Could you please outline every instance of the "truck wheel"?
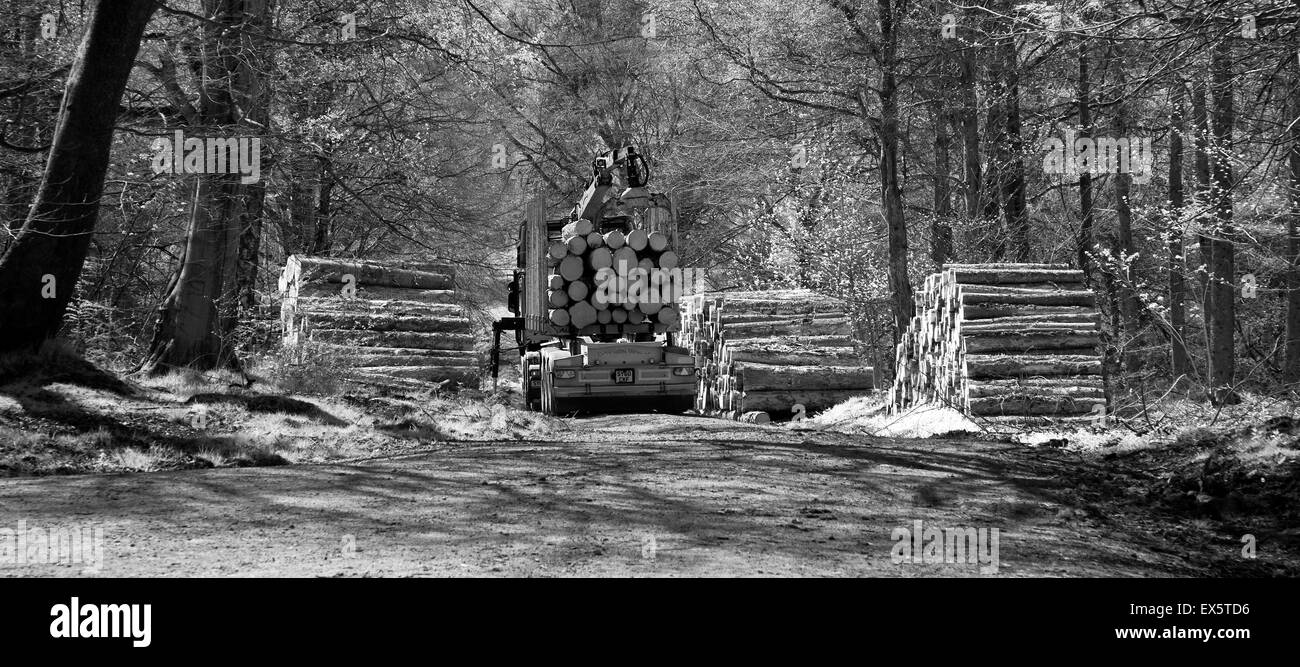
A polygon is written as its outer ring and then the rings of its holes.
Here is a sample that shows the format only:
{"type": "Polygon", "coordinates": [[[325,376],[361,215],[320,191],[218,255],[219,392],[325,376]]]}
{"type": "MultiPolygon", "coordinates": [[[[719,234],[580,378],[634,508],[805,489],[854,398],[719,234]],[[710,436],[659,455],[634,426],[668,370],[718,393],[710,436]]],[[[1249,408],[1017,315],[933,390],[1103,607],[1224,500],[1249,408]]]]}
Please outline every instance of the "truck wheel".
{"type": "Polygon", "coordinates": [[[541,411],[540,391],[531,387],[532,374],[538,371],[537,359],[532,354],[526,354],[521,357],[520,365],[521,381],[521,387],[524,404],[526,409],[534,411],[541,411]]]}

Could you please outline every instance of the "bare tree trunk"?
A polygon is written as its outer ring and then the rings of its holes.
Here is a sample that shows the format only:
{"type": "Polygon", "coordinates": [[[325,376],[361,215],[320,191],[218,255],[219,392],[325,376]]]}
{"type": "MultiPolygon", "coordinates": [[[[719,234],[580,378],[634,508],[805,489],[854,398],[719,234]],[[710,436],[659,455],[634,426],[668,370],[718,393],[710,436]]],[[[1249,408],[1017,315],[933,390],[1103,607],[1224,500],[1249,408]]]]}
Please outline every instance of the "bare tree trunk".
{"type": "Polygon", "coordinates": [[[961,104],[960,119],[963,148],[964,196],[967,219],[972,221],[978,218],[981,212],[980,204],[982,177],[978,115],[978,103],[976,89],[976,49],[969,46],[964,49],[962,58],[959,85],[961,93],[961,104]]]}
{"type": "MultiPolygon", "coordinates": [[[[268,71],[273,59],[268,50],[271,42],[263,37],[272,30],[273,0],[256,0],[251,0],[249,4],[247,25],[252,29],[243,33],[240,40],[245,46],[238,67],[238,77],[241,82],[238,92],[246,93],[245,98],[236,101],[241,107],[248,110],[248,119],[265,131],[270,131],[271,86],[268,71]]],[[[240,218],[239,258],[236,278],[239,308],[242,317],[253,312],[257,305],[256,290],[266,190],[265,181],[246,184],[240,218]]]]}
{"type": "MultiPolygon", "coordinates": [[[[1019,66],[1013,28],[1009,24],[1002,28],[1007,33],[998,37],[993,48],[989,121],[989,127],[994,133],[993,159],[996,164],[996,185],[998,198],[1014,260],[1024,263],[1031,258],[1030,226],[1026,208],[1024,155],[1019,103],[1019,66]]],[[[1013,10],[1010,2],[1002,2],[997,10],[1004,16],[1010,16],[1013,10]]]]}
{"type": "MultiPolygon", "coordinates": [[[[1194,134],[1194,169],[1197,186],[1198,203],[1203,206],[1210,190],[1210,173],[1209,140],[1210,129],[1206,101],[1208,92],[1203,74],[1194,80],[1192,87],[1192,130],[1194,134]]],[[[1210,301],[1207,276],[1211,259],[1209,237],[1202,231],[1198,231],[1197,241],[1200,252],[1201,263],[1206,267],[1206,271],[1197,272],[1203,294],[1203,305],[1207,327],[1208,327],[1208,315],[1212,308],[1210,301]]]]}
{"type": "Polygon", "coordinates": [[[311,249],[313,255],[324,256],[331,256],[332,238],[331,227],[333,179],[332,170],[332,161],[328,153],[322,160],[320,172],[320,188],[317,208],[315,214],[314,235],[311,249]]]}
{"type": "Polygon", "coordinates": [[[1291,64],[1294,68],[1289,99],[1289,112],[1284,116],[1291,121],[1289,136],[1289,178],[1291,211],[1287,218],[1287,244],[1288,266],[1286,274],[1287,295],[1286,302],[1286,337],[1283,381],[1293,389],[1295,384],[1300,382],[1300,124],[1294,120],[1300,117],[1300,61],[1293,59],[1291,64]]]}
{"type": "MultiPolygon", "coordinates": [[[[1091,264],[1088,255],[1094,244],[1094,219],[1092,197],[1092,174],[1086,170],[1079,173],[1079,191],[1081,214],[1079,235],[1076,245],[1078,267],[1084,271],[1086,276],[1091,276],[1091,264]]],[[[1086,39],[1079,44],[1078,67],[1077,102],[1079,121],[1079,138],[1087,138],[1092,136],[1091,103],[1091,86],[1088,47],[1086,39]]],[[[1074,147],[1067,147],[1072,151],[1074,147]]]]}
{"type": "Polygon", "coordinates": [[[1215,211],[1216,228],[1210,241],[1211,253],[1210,291],[1213,295],[1212,310],[1208,312],[1210,352],[1210,382],[1213,400],[1218,404],[1236,403],[1238,399],[1234,392],[1235,370],[1235,271],[1232,182],[1231,163],[1235,114],[1231,48],[1226,40],[1216,45],[1212,55],[1213,139],[1211,195],[1215,211]]]}
{"type": "Polygon", "coordinates": [[[52,144],[39,191],[18,236],[0,260],[0,350],[33,350],[57,333],[85,260],[97,217],[121,97],[137,54],[141,38],[155,7],[153,0],[103,0],[95,5],[69,75],[52,144]],[[53,298],[44,298],[51,288],[53,298]]]}
{"type": "Polygon", "coordinates": [[[933,219],[931,225],[931,258],[937,270],[950,260],[952,248],[952,228],[950,223],[952,212],[950,148],[951,138],[948,132],[949,126],[947,114],[942,102],[936,102],[933,106],[935,139],[934,140],[935,159],[934,166],[934,186],[933,219]]]}
{"type": "MultiPolygon", "coordinates": [[[[1114,158],[1119,170],[1109,175],[1114,181],[1116,220],[1117,225],[1116,254],[1122,257],[1120,283],[1118,295],[1123,324],[1130,346],[1138,342],[1141,326],[1139,319],[1140,304],[1136,289],[1136,272],[1133,265],[1136,261],[1132,227],[1132,211],[1130,198],[1132,182],[1132,176],[1129,170],[1123,169],[1124,162],[1117,154],[1114,158]]],[[[1113,127],[1117,139],[1128,137],[1128,120],[1125,100],[1128,96],[1122,53],[1120,58],[1114,58],[1108,53],[1106,70],[1112,62],[1116,66],[1119,100],[1114,106],[1113,127]]],[[[1130,372],[1139,371],[1142,365],[1142,359],[1131,350],[1126,350],[1123,361],[1126,369],[1130,372]]],[[[1134,166],[1130,161],[1129,168],[1134,166]]]]}
{"type": "Polygon", "coordinates": [[[1186,130],[1184,111],[1186,93],[1184,81],[1175,80],[1171,88],[1171,120],[1173,131],[1170,137],[1168,183],[1168,196],[1170,204],[1170,219],[1167,231],[1168,247],[1168,284],[1169,314],[1171,333],[1171,371],[1176,379],[1188,373],[1190,364],[1185,339],[1186,314],[1185,309],[1186,288],[1184,282],[1185,263],[1183,258],[1184,248],[1180,224],[1185,201],[1183,178],[1183,134],[1186,130]]]}
{"type": "MultiPolygon", "coordinates": [[[[238,321],[240,237],[244,227],[248,192],[238,173],[198,173],[187,241],[173,286],[159,309],[154,336],[144,366],[146,373],[162,373],[177,367],[191,367],[205,370],[222,367],[239,368],[231,336],[238,321]]],[[[240,75],[240,58],[246,58],[243,27],[262,12],[262,0],[204,0],[203,12],[213,20],[204,26],[204,50],[200,114],[205,127],[223,128],[227,133],[240,134],[242,120],[237,101],[249,98],[254,81],[240,75]]]]}
{"type": "Polygon", "coordinates": [[[908,268],[908,240],[898,172],[898,106],[896,80],[896,60],[897,38],[894,22],[892,0],[878,0],[881,41],[881,79],[879,94],[881,105],[880,170],[884,215],[888,232],[889,264],[889,284],[893,298],[895,331],[893,342],[897,343],[911,321],[914,304],[908,268]]]}

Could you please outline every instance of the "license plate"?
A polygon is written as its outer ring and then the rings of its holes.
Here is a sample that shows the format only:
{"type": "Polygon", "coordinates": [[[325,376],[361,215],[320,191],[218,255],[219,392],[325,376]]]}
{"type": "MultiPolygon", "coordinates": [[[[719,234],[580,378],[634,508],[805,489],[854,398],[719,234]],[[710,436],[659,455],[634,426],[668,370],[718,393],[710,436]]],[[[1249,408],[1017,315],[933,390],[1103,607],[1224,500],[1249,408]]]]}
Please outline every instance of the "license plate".
{"type": "Polygon", "coordinates": [[[615,384],[630,384],[634,383],[634,369],[617,369],[613,371],[613,376],[615,384]]]}

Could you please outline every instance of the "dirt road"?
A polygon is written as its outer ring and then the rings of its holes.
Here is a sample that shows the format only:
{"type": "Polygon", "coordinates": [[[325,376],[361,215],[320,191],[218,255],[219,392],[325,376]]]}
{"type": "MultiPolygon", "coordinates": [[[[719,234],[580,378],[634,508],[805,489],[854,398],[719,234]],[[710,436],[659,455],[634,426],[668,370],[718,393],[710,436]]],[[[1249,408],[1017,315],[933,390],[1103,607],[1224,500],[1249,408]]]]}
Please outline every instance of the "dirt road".
{"type": "MultiPolygon", "coordinates": [[[[1188,576],[1296,573],[1283,561],[1242,559],[1240,537],[1223,523],[1156,515],[1142,499],[1125,497],[1126,479],[1097,471],[1070,453],[1005,444],[947,440],[885,440],[687,417],[623,415],[571,420],[568,442],[451,443],[409,455],[353,463],[0,480],[0,527],[103,525],[106,548],[101,576],[481,576],[813,576],[981,576],[978,563],[893,562],[896,527],[999,529],[997,576],[1188,576]]],[[[0,563],[0,575],[79,576],[81,566],[0,563]]]]}

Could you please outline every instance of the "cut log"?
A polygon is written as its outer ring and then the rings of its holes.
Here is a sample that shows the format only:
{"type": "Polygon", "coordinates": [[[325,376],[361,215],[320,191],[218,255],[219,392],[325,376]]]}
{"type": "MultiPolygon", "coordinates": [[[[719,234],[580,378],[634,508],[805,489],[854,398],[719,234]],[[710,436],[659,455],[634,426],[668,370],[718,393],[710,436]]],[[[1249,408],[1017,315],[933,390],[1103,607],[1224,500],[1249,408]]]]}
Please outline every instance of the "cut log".
{"type": "Polygon", "coordinates": [[[1051,283],[1082,284],[1085,276],[1081,270],[1063,269],[1040,269],[1036,268],[1012,269],[962,267],[949,269],[954,281],[963,286],[976,284],[987,285],[1012,285],[1020,283],[1051,283]]]}
{"type": "Polygon", "coordinates": [[[726,329],[728,339],[733,340],[742,338],[767,337],[782,335],[821,336],[849,336],[852,331],[851,322],[846,318],[810,318],[800,319],[775,320],[729,324],[726,329]]]}
{"type": "Polygon", "coordinates": [[[607,248],[601,247],[590,251],[587,257],[587,264],[591,269],[596,271],[612,267],[613,263],[613,253],[607,248]]]}
{"type": "Polygon", "coordinates": [[[548,278],[548,289],[555,290],[563,289],[565,286],[565,282],[563,277],[557,274],[551,274],[548,278]]]}
{"type": "Polygon", "coordinates": [[[1005,415],[1075,415],[1091,413],[1097,405],[1105,406],[1106,402],[1104,397],[1060,397],[1045,396],[1041,397],[991,397],[971,399],[968,408],[970,414],[980,416],[1005,415]]]}
{"type": "Polygon", "coordinates": [[[967,354],[965,358],[965,376],[972,379],[984,379],[1053,376],[1100,375],[1102,371],[1100,356],[1091,355],[1030,356],[1016,355],[989,355],[967,354]]]}
{"type": "Polygon", "coordinates": [[[626,235],[626,245],[639,253],[645,250],[648,244],[648,236],[647,232],[641,229],[634,229],[626,235]]]}
{"type": "Polygon", "coordinates": [[[616,251],[624,247],[626,242],[624,234],[618,230],[613,230],[604,235],[604,245],[613,251],[616,251]]]}
{"type": "Polygon", "coordinates": [[[1095,331],[1068,329],[1066,330],[1049,330],[1017,333],[1013,332],[972,332],[963,336],[965,351],[969,354],[983,354],[1001,352],[1023,352],[1035,350],[1054,350],[1066,348],[1085,348],[1094,347],[1100,344],[1099,333],[1095,331]]]}
{"type": "Polygon", "coordinates": [[[589,303],[585,301],[578,301],[569,308],[570,320],[570,325],[580,329],[591,325],[597,323],[598,319],[598,311],[589,303]]]}
{"type": "Polygon", "coordinates": [[[788,366],[851,365],[861,365],[861,360],[854,352],[853,347],[821,347],[792,342],[784,338],[757,338],[744,340],[728,341],[727,352],[732,362],[747,362],[788,366]]]}
{"type": "Polygon", "coordinates": [[[604,237],[598,232],[591,232],[586,236],[586,240],[588,248],[591,249],[599,248],[604,246],[604,237]]]}
{"type": "Polygon", "coordinates": [[[584,272],[584,264],[581,257],[574,255],[569,255],[560,261],[557,272],[567,281],[575,281],[581,278],[584,272]]]}
{"type": "Polygon", "coordinates": [[[469,333],[473,326],[467,318],[460,316],[443,317],[376,314],[345,312],[317,312],[305,314],[312,328],[384,331],[435,332],[469,333]]]}
{"type": "MultiPolygon", "coordinates": [[[[429,290],[363,285],[356,286],[355,299],[370,301],[418,301],[428,303],[455,303],[455,294],[453,290],[429,290]]],[[[339,283],[300,284],[296,289],[297,298],[330,298],[346,300],[342,292],[343,285],[339,283]]]]}
{"type": "Polygon", "coordinates": [[[766,424],[771,422],[771,417],[767,412],[761,411],[749,411],[741,415],[739,421],[754,424],[766,424]]]}
{"type": "Polygon", "coordinates": [[[567,245],[569,251],[572,255],[581,256],[587,251],[588,247],[585,237],[579,236],[575,236],[568,240],[567,245]]]}
{"type": "Polygon", "coordinates": [[[327,346],[346,356],[346,363],[354,367],[380,366],[434,366],[438,365],[461,366],[476,365],[479,356],[471,350],[456,351],[450,350],[426,350],[407,348],[360,348],[333,346],[327,346]]]}
{"type": "Polygon", "coordinates": [[[473,334],[452,333],[431,333],[398,331],[384,332],[364,331],[341,329],[312,329],[309,334],[309,340],[316,342],[357,347],[414,348],[430,350],[472,350],[477,340],[473,334]]]}
{"type": "Polygon", "coordinates": [[[997,304],[1009,304],[1047,306],[1074,306],[1091,308],[1095,307],[1095,296],[1092,292],[1080,290],[1058,290],[1052,291],[1009,288],[994,286],[961,286],[960,302],[963,307],[997,304]]]}
{"type": "Polygon", "coordinates": [[[397,366],[363,367],[351,369],[355,373],[362,376],[385,377],[395,377],[419,380],[426,382],[440,382],[448,379],[464,383],[476,382],[481,371],[478,365],[472,366],[397,366]]]}
{"type": "Polygon", "coordinates": [[[859,366],[786,366],[746,363],[737,365],[745,391],[806,391],[873,388],[875,384],[874,368],[859,366]]]}
{"type": "Polygon", "coordinates": [[[589,288],[586,283],[579,281],[568,283],[567,289],[567,293],[570,300],[576,302],[585,301],[589,294],[589,288]]]}
{"type": "Polygon", "coordinates": [[[1069,378],[1046,380],[999,380],[975,382],[969,383],[967,395],[972,399],[1001,396],[1005,397],[1064,396],[1105,397],[1105,390],[1100,378],[1096,376],[1078,376],[1069,378]]]}
{"type": "Polygon", "coordinates": [[[548,256],[556,262],[562,259],[569,254],[569,247],[565,241],[554,241],[548,247],[548,256]]]}
{"type": "Polygon", "coordinates": [[[548,303],[553,308],[563,308],[567,306],[569,302],[569,298],[567,292],[562,289],[548,290],[548,303]]]}
{"type": "Polygon", "coordinates": [[[589,219],[581,218],[573,222],[567,224],[562,228],[561,233],[562,239],[566,242],[573,238],[580,237],[585,237],[594,231],[594,225],[589,219]]]}
{"type": "Polygon", "coordinates": [[[454,317],[463,315],[463,310],[460,305],[448,303],[433,303],[409,300],[376,300],[356,298],[347,300],[336,295],[328,297],[300,297],[294,302],[298,312],[303,314],[345,312],[347,313],[400,316],[454,317]]]}
{"type": "Polygon", "coordinates": [[[672,251],[665,251],[659,256],[658,263],[661,269],[672,269],[677,267],[679,262],[677,254],[672,251]]]}
{"type": "Polygon", "coordinates": [[[744,391],[742,399],[745,411],[760,410],[779,416],[791,415],[791,407],[797,404],[803,405],[807,412],[823,410],[856,396],[870,395],[870,389],[852,390],[806,391],[787,392],[783,391],[744,391]]]}
{"type": "Polygon", "coordinates": [[[638,267],[639,262],[636,253],[630,248],[623,246],[614,251],[613,260],[613,268],[620,273],[626,273],[638,267]]]}
{"type": "Polygon", "coordinates": [[[649,248],[655,252],[661,252],[667,249],[669,244],[669,240],[667,236],[661,232],[651,232],[648,237],[648,242],[649,248]]]}
{"type": "Polygon", "coordinates": [[[453,277],[447,274],[410,269],[404,269],[356,261],[336,260],[328,258],[292,256],[297,259],[296,280],[300,283],[343,283],[344,275],[351,275],[356,285],[439,290],[453,289],[453,277]]]}

